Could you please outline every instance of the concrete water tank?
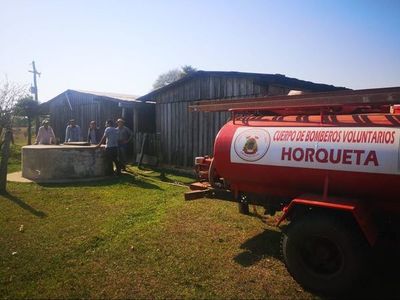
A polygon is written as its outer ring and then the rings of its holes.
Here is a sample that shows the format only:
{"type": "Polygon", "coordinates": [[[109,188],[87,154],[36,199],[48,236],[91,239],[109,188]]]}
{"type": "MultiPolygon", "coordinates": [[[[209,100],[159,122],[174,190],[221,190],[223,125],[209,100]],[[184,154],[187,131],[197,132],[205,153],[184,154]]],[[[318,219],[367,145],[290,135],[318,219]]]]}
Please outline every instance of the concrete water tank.
{"type": "Polygon", "coordinates": [[[86,180],[92,178],[104,177],[112,174],[112,164],[107,160],[105,151],[94,146],[60,145],[32,145],[22,147],[22,176],[31,180],[43,182],[59,181],[75,179],[82,179],[86,180]]]}

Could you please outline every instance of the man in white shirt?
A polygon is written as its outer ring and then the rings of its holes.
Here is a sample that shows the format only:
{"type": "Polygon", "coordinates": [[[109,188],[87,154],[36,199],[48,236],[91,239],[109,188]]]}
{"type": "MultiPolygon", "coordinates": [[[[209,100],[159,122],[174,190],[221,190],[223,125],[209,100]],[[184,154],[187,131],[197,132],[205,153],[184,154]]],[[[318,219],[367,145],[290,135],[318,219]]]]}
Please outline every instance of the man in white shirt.
{"type": "Polygon", "coordinates": [[[55,136],[53,130],[49,125],[49,121],[47,120],[43,120],[42,122],[42,126],[39,128],[35,143],[34,142],[35,145],[39,144],[46,145],[53,144],[57,141],[55,141],[55,136]]]}

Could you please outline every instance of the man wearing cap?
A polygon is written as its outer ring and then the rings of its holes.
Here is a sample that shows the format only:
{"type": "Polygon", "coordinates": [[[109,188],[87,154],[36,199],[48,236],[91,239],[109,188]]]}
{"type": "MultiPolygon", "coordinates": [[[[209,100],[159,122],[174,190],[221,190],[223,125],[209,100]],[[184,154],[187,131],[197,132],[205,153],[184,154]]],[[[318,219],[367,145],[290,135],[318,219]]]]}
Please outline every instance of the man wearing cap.
{"type": "Polygon", "coordinates": [[[79,125],[77,125],[76,126],[74,118],[69,121],[69,124],[66,129],[65,142],[77,142],[81,141],[81,131],[79,125]]]}
{"type": "Polygon", "coordinates": [[[47,120],[43,120],[42,122],[42,126],[39,128],[37,136],[34,144],[36,145],[39,144],[45,145],[54,144],[55,142],[55,137],[53,129],[49,126],[49,121],[47,120]]]}
{"type": "Polygon", "coordinates": [[[117,120],[117,126],[119,133],[118,141],[119,153],[119,158],[121,165],[122,169],[125,170],[126,168],[127,160],[127,156],[128,146],[133,137],[133,133],[132,132],[128,127],[124,126],[124,120],[120,118],[120,119],[117,120]]]}

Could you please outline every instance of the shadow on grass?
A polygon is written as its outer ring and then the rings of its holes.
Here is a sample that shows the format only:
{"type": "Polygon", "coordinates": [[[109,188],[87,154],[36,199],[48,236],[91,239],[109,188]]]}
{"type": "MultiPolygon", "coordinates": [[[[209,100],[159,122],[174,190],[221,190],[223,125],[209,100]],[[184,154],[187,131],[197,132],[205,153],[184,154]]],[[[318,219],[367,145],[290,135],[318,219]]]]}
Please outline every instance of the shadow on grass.
{"type": "Polygon", "coordinates": [[[237,255],[234,259],[236,262],[245,267],[248,267],[253,265],[266,257],[272,257],[280,259],[280,239],[281,233],[277,231],[269,230],[265,230],[265,231],[249,239],[242,244],[240,248],[245,250],[245,251],[237,255]]]}
{"type": "Polygon", "coordinates": [[[142,180],[136,178],[134,173],[130,172],[128,173],[124,173],[119,176],[111,176],[108,178],[103,178],[93,181],[87,181],[77,182],[77,181],[62,183],[38,183],[40,186],[48,188],[73,187],[103,187],[117,185],[124,185],[133,186],[145,189],[155,189],[162,190],[158,185],[142,180]]]}
{"type": "Polygon", "coordinates": [[[187,169],[169,168],[147,167],[142,167],[144,166],[137,168],[141,171],[148,172],[148,174],[141,174],[139,175],[157,178],[158,178],[163,181],[166,180],[172,180],[167,177],[169,176],[177,176],[191,178],[194,182],[196,179],[196,175],[195,177],[194,169],[187,169]]]}
{"type": "Polygon", "coordinates": [[[22,200],[8,193],[2,193],[1,196],[2,196],[20,207],[25,210],[40,218],[48,217],[47,216],[47,214],[39,210],[37,210],[22,200]]]}

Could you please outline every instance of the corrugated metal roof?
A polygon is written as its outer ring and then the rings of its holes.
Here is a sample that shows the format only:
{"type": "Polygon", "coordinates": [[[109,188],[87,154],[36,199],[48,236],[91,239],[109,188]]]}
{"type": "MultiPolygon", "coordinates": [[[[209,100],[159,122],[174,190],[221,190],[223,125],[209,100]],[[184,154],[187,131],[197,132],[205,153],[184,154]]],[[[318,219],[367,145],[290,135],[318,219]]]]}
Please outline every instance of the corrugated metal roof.
{"type": "MultiPolygon", "coordinates": [[[[91,97],[93,99],[97,98],[102,100],[123,103],[130,105],[134,103],[143,102],[146,102],[144,101],[137,100],[138,96],[136,95],[131,95],[115,93],[90,91],[68,89],[51,99],[41,104],[42,106],[46,106],[58,99],[62,99],[67,98],[69,102],[69,97],[73,97],[73,95],[79,95],[87,97],[91,97]]],[[[152,102],[147,102],[150,103],[152,102]]]]}
{"type": "Polygon", "coordinates": [[[136,99],[140,97],[137,95],[132,95],[116,93],[106,92],[89,91],[83,90],[69,90],[67,91],[72,91],[89,94],[103,97],[112,98],[118,100],[130,101],[137,102],[141,102],[136,100],[136,99]]]}

